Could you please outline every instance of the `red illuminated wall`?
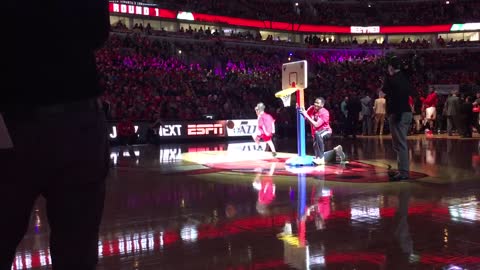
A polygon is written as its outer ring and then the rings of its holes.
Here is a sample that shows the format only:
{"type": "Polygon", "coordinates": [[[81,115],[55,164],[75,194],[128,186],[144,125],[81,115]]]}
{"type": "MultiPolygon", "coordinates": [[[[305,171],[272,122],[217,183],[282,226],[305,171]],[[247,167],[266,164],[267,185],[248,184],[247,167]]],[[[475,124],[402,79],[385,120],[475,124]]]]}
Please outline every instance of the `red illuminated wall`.
{"type": "MultiPolygon", "coordinates": [[[[295,24],[284,22],[279,22],[264,20],[247,19],[225,16],[196,13],[192,13],[195,22],[202,22],[253,28],[286,31],[291,31],[307,33],[336,33],[351,34],[350,26],[317,25],[301,24],[295,24]]],[[[178,11],[164,9],[148,6],[140,6],[116,3],[109,3],[109,12],[117,14],[122,14],[136,16],[144,16],[169,19],[176,19],[178,11]]],[[[452,24],[445,24],[443,25],[415,26],[379,26],[380,29],[379,34],[412,33],[429,33],[450,32],[452,24]]]]}

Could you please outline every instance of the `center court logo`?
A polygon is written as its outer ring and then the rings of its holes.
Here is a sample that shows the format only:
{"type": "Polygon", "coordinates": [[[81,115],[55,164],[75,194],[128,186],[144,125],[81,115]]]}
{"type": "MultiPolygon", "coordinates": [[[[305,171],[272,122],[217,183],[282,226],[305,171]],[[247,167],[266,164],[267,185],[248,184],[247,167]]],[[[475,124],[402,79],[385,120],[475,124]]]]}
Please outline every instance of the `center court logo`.
{"type": "Polygon", "coordinates": [[[266,147],[266,143],[265,142],[261,142],[257,145],[255,142],[250,142],[246,143],[229,143],[227,149],[228,152],[248,152],[257,151],[255,152],[261,151],[261,152],[265,151],[266,147]]]}

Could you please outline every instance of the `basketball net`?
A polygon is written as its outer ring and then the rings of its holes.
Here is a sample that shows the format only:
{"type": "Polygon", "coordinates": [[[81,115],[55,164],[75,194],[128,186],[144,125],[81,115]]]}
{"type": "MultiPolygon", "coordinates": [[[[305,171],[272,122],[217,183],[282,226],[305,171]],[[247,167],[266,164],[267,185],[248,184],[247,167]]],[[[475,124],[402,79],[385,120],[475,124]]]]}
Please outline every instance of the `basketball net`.
{"type": "Polygon", "coordinates": [[[291,100],[292,94],[296,92],[297,90],[295,86],[295,82],[292,82],[291,84],[291,88],[285,89],[276,93],[276,97],[280,98],[281,99],[284,106],[285,107],[290,107],[291,105],[291,100]]]}
{"type": "Polygon", "coordinates": [[[293,95],[287,95],[280,97],[283,103],[284,107],[290,107],[291,105],[291,96],[293,95]]]}

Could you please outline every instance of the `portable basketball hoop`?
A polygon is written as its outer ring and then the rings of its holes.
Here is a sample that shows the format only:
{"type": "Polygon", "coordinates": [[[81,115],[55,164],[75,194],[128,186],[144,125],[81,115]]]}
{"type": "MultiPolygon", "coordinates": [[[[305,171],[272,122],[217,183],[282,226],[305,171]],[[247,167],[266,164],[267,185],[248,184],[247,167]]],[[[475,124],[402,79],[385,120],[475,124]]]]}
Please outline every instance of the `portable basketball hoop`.
{"type": "MultiPolygon", "coordinates": [[[[297,108],[301,108],[305,108],[304,101],[304,89],[307,88],[307,61],[305,60],[282,64],[282,90],[276,93],[275,96],[281,99],[285,107],[289,107],[291,104],[291,97],[293,93],[296,93],[296,104],[297,108]]],[[[288,159],[285,163],[291,166],[300,166],[313,165],[313,156],[306,156],[305,137],[305,120],[299,110],[297,109],[297,144],[298,156],[288,159]]]]}

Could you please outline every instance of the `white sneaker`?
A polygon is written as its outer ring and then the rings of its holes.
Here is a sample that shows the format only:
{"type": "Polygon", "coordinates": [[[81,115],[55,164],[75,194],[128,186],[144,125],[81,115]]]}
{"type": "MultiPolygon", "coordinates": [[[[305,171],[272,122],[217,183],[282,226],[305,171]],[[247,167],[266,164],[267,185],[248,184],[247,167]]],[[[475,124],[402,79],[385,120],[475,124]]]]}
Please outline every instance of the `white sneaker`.
{"type": "Polygon", "coordinates": [[[317,165],[324,165],[325,163],[325,162],[324,158],[316,158],[313,160],[313,164],[314,163],[317,165]]]}

